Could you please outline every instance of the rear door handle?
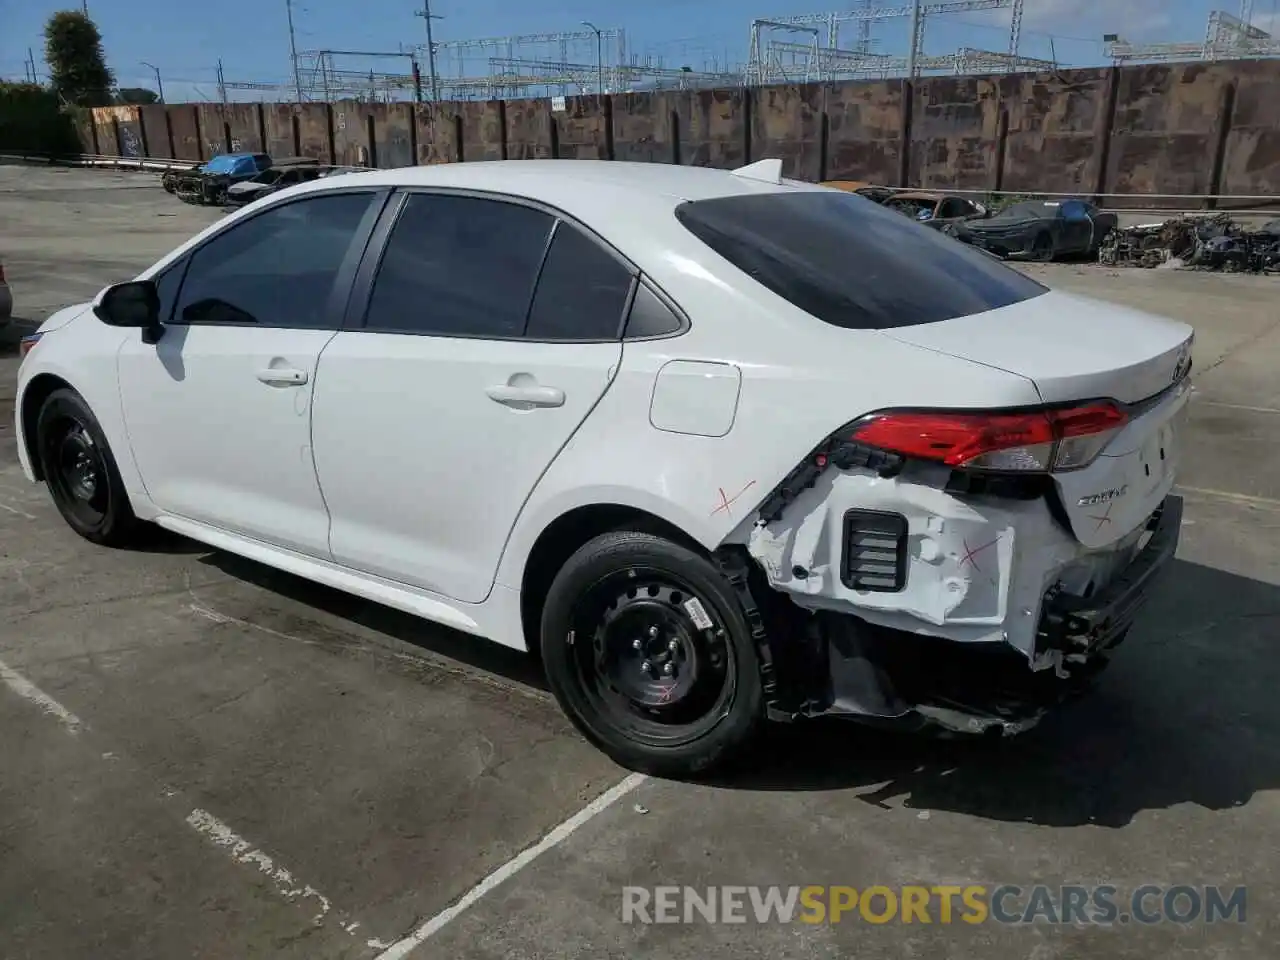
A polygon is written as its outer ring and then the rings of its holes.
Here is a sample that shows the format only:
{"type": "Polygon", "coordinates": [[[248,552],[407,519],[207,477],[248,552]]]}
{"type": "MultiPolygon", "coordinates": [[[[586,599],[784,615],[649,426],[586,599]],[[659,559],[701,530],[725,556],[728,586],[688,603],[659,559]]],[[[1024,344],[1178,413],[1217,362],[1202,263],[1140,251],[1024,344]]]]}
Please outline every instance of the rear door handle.
{"type": "Polygon", "coordinates": [[[308,380],[308,375],[306,371],[294,368],[267,368],[257,372],[257,379],[263,383],[275,386],[297,386],[306,384],[308,380]]]}
{"type": "Polygon", "coordinates": [[[519,409],[527,409],[533,407],[559,407],[565,403],[565,395],[562,389],[546,386],[520,386],[508,384],[500,384],[487,388],[486,393],[492,399],[504,405],[519,409]]]}

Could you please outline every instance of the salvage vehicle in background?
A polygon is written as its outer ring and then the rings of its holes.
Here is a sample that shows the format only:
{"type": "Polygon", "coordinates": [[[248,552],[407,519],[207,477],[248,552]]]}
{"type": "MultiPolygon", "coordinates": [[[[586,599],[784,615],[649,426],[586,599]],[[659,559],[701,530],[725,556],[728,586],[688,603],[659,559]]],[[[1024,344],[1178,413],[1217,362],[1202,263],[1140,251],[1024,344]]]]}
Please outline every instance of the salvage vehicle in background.
{"type": "Polygon", "coordinates": [[[877,203],[882,203],[897,192],[894,188],[872,184],[862,181],[832,180],[823,182],[819,185],[828,188],[851,192],[877,203]]]}
{"type": "Polygon", "coordinates": [[[987,206],[959,196],[930,191],[900,191],[881,202],[887,207],[936,229],[941,229],[950,224],[989,217],[987,206]]]}
{"type": "Polygon", "coordinates": [[[1103,240],[1118,224],[1118,217],[1083,200],[1071,199],[1062,201],[1040,200],[1019,202],[985,219],[948,224],[942,232],[1002,257],[1044,262],[1071,256],[1095,259],[1103,240]]]}
{"type": "Polygon", "coordinates": [[[538,649],[555,696],[581,732],[623,764],[663,774],[686,775],[743,754],[764,720],[827,715],[975,733],[1016,733],[1089,684],[1124,636],[1178,543],[1182,502],[1172,494],[1190,385],[1192,328],[1133,310],[1051,290],[996,260],[850,194],[782,178],[778,159],[731,171],[663,164],[533,160],[412,167],[317,179],[233,212],[130,280],[53,315],[24,346],[15,406],[19,458],[27,478],[44,482],[68,526],[93,544],[128,545],[145,522],[516,649],[538,649]]]}
{"type": "Polygon", "coordinates": [[[300,183],[316,179],[322,170],[331,168],[321,166],[318,160],[313,158],[298,157],[274,160],[271,166],[249,179],[233,184],[226,190],[226,205],[240,205],[300,183]]]}
{"type": "Polygon", "coordinates": [[[228,189],[233,185],[253,178],[273,165],[270,156],[263,153],[230,153],[217,156],[193,170],[178,172],[166,172],[162,178],[162,187],[186,202],[196,204],[221,205],[225,202],[228,189]]]}

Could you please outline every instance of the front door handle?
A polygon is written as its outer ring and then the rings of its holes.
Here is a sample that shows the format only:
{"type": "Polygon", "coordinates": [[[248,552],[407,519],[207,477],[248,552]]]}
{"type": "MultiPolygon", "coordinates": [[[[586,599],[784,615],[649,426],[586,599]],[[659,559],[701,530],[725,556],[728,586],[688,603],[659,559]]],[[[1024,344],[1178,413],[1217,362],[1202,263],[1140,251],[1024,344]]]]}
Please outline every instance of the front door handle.
{"type": "Polygon", "coordinates": [[[306,384],[308,380],[308,375],[306,371],[294,368],[273,368],[258,370],[257,379],[263,383],[275,386],[298,386],[306,384]]]}
{"type": "Polygon", "coordinates": [[[508,384],[490,386],[486,391],[489,397],[499,403],[517,409],[528,409],[536,407],[559,407],[565,403],[565,395],[562,389],[546,386],[523,386],[508,384]]]}

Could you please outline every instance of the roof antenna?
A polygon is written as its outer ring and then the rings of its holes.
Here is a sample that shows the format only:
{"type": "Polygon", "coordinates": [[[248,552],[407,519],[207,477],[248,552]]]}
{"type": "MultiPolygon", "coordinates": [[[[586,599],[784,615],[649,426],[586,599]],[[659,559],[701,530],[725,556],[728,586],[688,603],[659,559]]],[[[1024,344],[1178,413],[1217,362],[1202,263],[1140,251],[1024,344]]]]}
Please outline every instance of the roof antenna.
{"type": "Polygon", "coordinates": [[[732,171],[732,175],[746,179],[767,183],[780,184],[782,179],[783,161],[777,158],[767,158],[752,163],[732,171]]]}

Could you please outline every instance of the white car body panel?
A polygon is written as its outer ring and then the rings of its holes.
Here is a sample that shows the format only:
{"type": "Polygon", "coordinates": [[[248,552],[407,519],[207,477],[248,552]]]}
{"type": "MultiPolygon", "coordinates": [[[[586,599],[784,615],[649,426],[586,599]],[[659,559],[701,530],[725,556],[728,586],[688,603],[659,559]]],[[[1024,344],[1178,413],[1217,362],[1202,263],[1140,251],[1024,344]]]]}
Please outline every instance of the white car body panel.
{"type": "Polygon", "coordinates": [[[525,501],[547,468],[605,392],[622,356],[619,342],[580,344],[530,343],[344,331],[326,349],[320,361],[318,398],[312,421],[317,468],[332,520],[330,547],[334,560],[353,569],[433,591],[467,603],[483,601],[490,592],[503,547],[525,501]],[[519,400],[522,388],[561,391],[561,404],[534,408],[519,400]],[[513,389],[509,406],[490,396],[509,386],[513,389]]]}
{"type": "MultiPolygon", "coordinates": [[[[677,222],[672,211],[684,199],[824,188],[685,167],[567,161],[519,161],[418,167],[325,178],[274,194],[265,204],[351,185],[453,187],[526,196],[583,220],[636,263],[692,320],[681,336],[608,344],[542,344],[345,332],[193,327],[185,344],[172,328],[158,348],[141,343],[139,331],[109,328],[81,308],[57,314],[19,372],[19,455],[26,456],[21,413],[25,388],[39,375],[58,376],[78,389],[103,423],[137,515],[202,541],[516,648],[526,647],[519,593],[536,540],[553,522],[578,508],[618,504],[659,516],[708,549],[730,542],[745,545],[774,585],[805,607],[853,612],[884,625],[959,641],[1004,641],[1029,653],[1040,599],[1048,583],[1078,588],[1104,580],[1130,555],[1145,519],[1173,482],[1177,444],[1169,432],[1187,398],[1173,395],[1128,425],[1092,467],[1056,478],[1076,536],[1056,524],[1042,501],[977,503],[945,493],[929,467],[887,480],[860,470],[830,471],[767,528],[755,524],[760,501],[825,438],[863,414],[894,407],[973,409],[1033,406],[1052,399],[1138,399],[1174,366],[1190,328],[1053,293],[974,317],[882,332],[828,326],[746,277],[677,222]],[[908,517],[912,533],[909,587],[896,595],[847,590],[837,574],[840,517],[848,506],[890,505],[908,517]],[[522,373],[566,391],[565,405],[513,411],[485,392],[522,373]],[[1091,533],[1083,500],[1121,487],[1110,523],[1091,533]],[[278,389],[255,378],[276,359],[307,372],[307,384],[278,389]],[[1161,469],[1145,474],[1163,440],[1167,443],[1161,469]],[[685,372],[655,393],[662,370],[685,372]],[[188,379],[174,381],[178,360],[188,379]]],[[[257,203],[226,216],[141,274],[151,278],[202,240],[265,208],[257,203]]]]}
{"type": "Polygon", "coordinates": [[[327,558],[329,517],[316,475],[310,440],[312,402],[319,354],[335,335],[331,330],[174,325],[156,345],[144,343],[136,333],[124,339],[117,359],[128,441],[150,501],[166,513],[214,525],[291,550],[327,558]],[[297,371],[300,383],[288,375],[297,371]]]}

